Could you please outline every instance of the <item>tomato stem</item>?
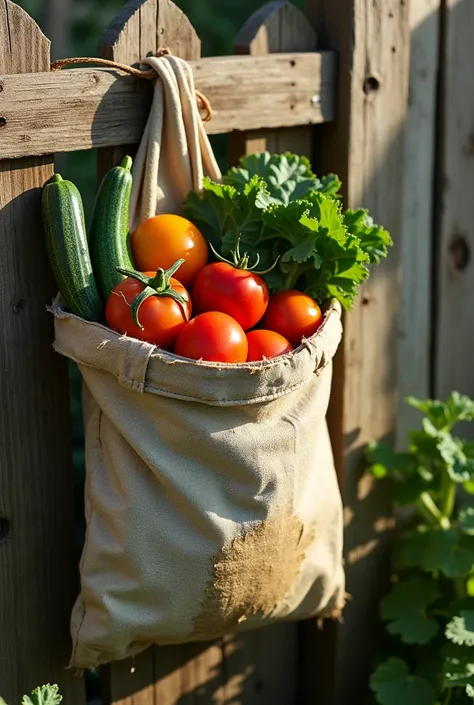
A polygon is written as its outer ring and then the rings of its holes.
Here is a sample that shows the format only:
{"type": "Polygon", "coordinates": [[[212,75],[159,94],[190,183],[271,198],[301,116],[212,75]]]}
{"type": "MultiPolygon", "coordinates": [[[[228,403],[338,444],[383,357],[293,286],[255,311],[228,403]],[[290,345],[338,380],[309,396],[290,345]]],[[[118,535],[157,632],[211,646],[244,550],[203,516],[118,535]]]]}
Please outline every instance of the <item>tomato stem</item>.
{"type": "Polygon", "coordinates": [[[253,265],[249,267],[249,254],[245,253],[241,256],[240,245],[240,235],[239,235],[234,249],[231,253],[233,260],[227,259],[217,252],[211,242],[208,243],[211,250],[217,259],[236,268],[254,273],[261,276],[266,274],[273,270],[279,259],[279,255],[273,264],[269,268],[259,271],[255,271],[260,261],[260,256],[257,252],[255,256],[255,261],[253,265]]]}
{"type": "Polygon", "coordinates": [[[177,302],[181,307],[186,320],[188,320],[188,314],[187,305],[189,301],[188,297],[173,289],[170,280],[185,260],[181,258],[174,263],[171,267],[166,270],[159,268],[153,277],[147,277],[144,273],[117,267],[117,271],[125,276],[132,278],[140,282],[145,288],[134,299],[131,304],[131,313],[133,321],[138,328],[143,329],[139,319],[139,310],[144,301],[152,296],[167,297],[171,298],[177,302]]]}

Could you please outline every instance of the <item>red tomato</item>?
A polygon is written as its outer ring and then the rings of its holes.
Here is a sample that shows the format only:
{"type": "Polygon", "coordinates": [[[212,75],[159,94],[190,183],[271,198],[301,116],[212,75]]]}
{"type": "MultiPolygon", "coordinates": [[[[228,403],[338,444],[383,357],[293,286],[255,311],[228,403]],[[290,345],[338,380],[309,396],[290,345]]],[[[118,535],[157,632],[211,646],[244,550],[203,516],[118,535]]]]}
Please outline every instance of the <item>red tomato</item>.
{"type": "Polygon", "coordinates": [[[259,329],[247,332],[248,350],[247,361],[249,362],[272,358],[285,354],[294,349],[288,340],[278,333],[270,330],[259,329]]]}
{"type": "Polygon", "coordinates": [[[279,333],[292,343],[295,347],[300,344],[302,337],[309,337],[314,334],[321,324],[323,319],[320,307],[312,298],[301,292],[293,290],[287,290],[278,293],[271,297],[262,323],[262,327],[279,333]]]}
{"type": "Polygon", "coordinates": [[[198,274],[195,279],[192,291],[193,304],[196,312],[219,311],[231,316],[246,330],[252,328],[263,316],[267,307],[269,299],[269,290],[264,280],[259,275],[247,270],[237,268],[225,262],[214,262],[204,267],[198,274]]]}
{"type": "Polygon", "coordinates": [[[176,261],[183,257],[185,261],[178,270],[177,278],[186,288],[191,284],[198,271],[206,265],[208,260],[208,246],[200,231],[188,220],[180,216],[172,214],[163,214],[149,218],[139,225],[131,236],[131,245],[135,268],[141,271],[156,270],[160,268],[166,270],[176,261]]]}
{"type": "MultiPolygon", "coordinates": [[[[136,326],[132,318],[130,306],[136,296],[144,289],[144,285],[135,279],[128,277],[118,284],[111,293],[106,304],[105,316],[108,326],[120,333],[152,343],[166,349],[171,349],[180,331],[189,319],[192,312],[192,306],[190,297],[183,285],[175,279],[171,278],[170,283],[178,293],[188,296],[187,313],[187,319],[181,305],[171,297],[161,296],[152,296],[146,299],[140,307],[138,316],[143,330],[136,326]]],[[[153,277],[156,272],[145,272],[146,276],[153,277]]]]}
{"type": "Polygon", "coordinates": [[[200,314],[186,324],[178,335],[174,350],[175,354],[192,359],[230,363],[246,362],[248,347],[247,338],[242,328],[235,320],[225,313],[212,311],[200,314]]]}

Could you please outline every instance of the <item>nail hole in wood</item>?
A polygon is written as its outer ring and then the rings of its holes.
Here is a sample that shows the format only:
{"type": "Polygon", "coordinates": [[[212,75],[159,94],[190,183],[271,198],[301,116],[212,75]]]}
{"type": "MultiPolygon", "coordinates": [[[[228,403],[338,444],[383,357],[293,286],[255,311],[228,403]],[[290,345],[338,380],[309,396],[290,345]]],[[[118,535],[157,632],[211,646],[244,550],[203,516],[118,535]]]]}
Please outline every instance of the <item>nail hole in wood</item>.
{"type": "Polygon", "coordinates": [[[159,34],[162,35],[164,34],[164,27],[160,27],[159,30],[159,34]]]}
{"type": "Polygon", "coordinates": [[[291,60],[290,62],[290,66],[294,67],[296,65],[296,61],[295,60],[291,60]]]}
{"type": "Polygon", "coordinates": [[[449,254],[452,266],[455,272],[458,273],[464,272],[467,268],[470,262],[471,253],[470,252],[470,247],[464,235],[458,234],[453,237],[449,246],[449,254]]]}
{"type": "Polygon", "coordinates": [[[395,54],[397,50],[396,47],[397,46],[392,46],[391,50],[393,54],[395,54]]]}
{"type": "Polygon", "coordinates": [[[27,303],[25,299],[22,298],[13,304],[12,310],[13,308],[13,313],[18,314],[22,311],[26,304],[27,303]]]}
{"type": "Polygon", "coordinates": [[[296,105],[291,104],[290,107],[291,110],[294,110],[295,106],[296,105]]]}
{"type": "Polygon", "coordinates": [[[361,301],[362,305],[366,306],[367,305],[369,304],[370,300],[368,296],[363,296],[362,300],[361,301]]]}
{"type": "Polygon", "coordinates": [[[373,93],[379,90],[380,86],[380,82],[378,78],[372,75],[366,78],[364,82],[364,91],[366,95],[373,93]]]}
{"type": "Polygon", "coordinates": [[[10,530],[10,522],[8,519],[4,517],[0,517],[0,544],[4,542],[7,538],[9,534],[10,530]]]}
{"type": "Polygon", "coordinates": [[[5,117],[0,117],[0,128],[5,126],[7,123],[7,121],[5,117]]]}

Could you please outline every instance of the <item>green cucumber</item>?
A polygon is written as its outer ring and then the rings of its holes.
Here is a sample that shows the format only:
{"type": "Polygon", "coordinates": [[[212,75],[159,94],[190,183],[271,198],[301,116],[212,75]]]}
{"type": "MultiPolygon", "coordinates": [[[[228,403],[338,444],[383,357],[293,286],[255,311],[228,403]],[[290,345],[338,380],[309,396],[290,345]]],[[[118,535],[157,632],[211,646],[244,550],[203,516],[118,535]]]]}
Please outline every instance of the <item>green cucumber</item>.
{"type": "Polygon", "coordinates": [[[42,195],[42,215],[47,249],[54,277],[68,310],[72,313],[89,321],[103,321],[103,308],[94,276],[89,253],[82,199],[79,190],[72,182],[65,180],[58,174],[54,174],[50,182],[45,185],[42,195]]]}
{"type": "Polygon", "coordinates": [[[117,271],[117,267],[125,269],[134,269],[129,243],[129,216],[132,181],[131,169],[132,163],[131,157],[125,157],[120,166],[112,168],[105,176],[101,184],[94,208],[92,221],[89,236],[93,269],[96,277],[100,293],[105,303],[113,290],[125,277],[117,271]]]}

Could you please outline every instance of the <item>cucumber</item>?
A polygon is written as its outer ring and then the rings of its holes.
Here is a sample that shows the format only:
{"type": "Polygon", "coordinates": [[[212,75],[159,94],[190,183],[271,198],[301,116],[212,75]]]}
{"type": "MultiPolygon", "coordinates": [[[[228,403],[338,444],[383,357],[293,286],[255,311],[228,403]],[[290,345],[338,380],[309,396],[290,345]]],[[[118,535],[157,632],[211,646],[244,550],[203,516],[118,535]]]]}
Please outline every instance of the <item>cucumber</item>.
{"type": "Polygon", "coordinates": [[[101,296],[105,304],[111,292],[125,277],[117,271],[117,267],[125,269],[134,269],[129,243],[129,214],[132,179],[131,171],[132,161],[131,157],[125,157],[120,165],[111,169],[105,176],[101,184],[94,208],[89,237],[92,263],[101,296]]]}
{"type": "Polygon", "coordinates": [[[79,190],[72,182],[65,180],[58,174],[54,174],[50,182],[45,185],[42,195],[42,214],[46,245],[54,277],[68,310],[74,314],[89,321],[102,321],[104,312],[93,271],[89,253],[82,200],[79,190]]]}

